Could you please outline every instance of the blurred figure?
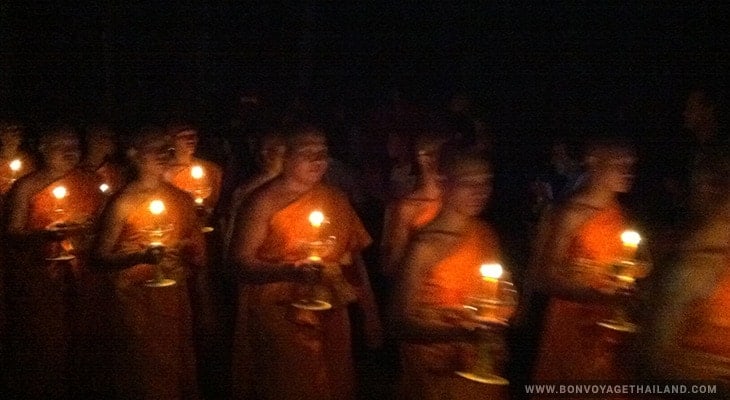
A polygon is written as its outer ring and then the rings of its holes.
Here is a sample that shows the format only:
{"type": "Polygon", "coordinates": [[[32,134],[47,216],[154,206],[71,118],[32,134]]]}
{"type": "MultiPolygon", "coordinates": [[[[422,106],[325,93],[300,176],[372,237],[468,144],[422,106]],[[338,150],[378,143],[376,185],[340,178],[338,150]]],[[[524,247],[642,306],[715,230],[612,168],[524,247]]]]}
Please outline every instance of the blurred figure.
{"type": "Polygon", "coordinates": [[[73,129],[63,126],[51,128],[40,140],[39,151],[43,158],[42,167],[18,181],[9,194],[8,214],[5,228],[7,240],[6,276],[8,305],[9,366],[3,369],[10,375],[9,382],[14,394],[23,398],[63,398],[75,395],[85,386],[87,377],[77,376],[81,370],[79,364],[81,347],[90,336],[86,322],[87,312],[92,305],[84,302],[89,286],[94,283],[87,270],[91,236],[88,231],[95,221],[103,201],[96,176],[78,168],[81,153],[78,137],[73,129]]]}
{"type": "Polygon", "coordinates": [[[618,359],[620,345],[626,342],[625,337],[612,338],[607,329],[597,326],[598,322],[612,315],[612,306],[620,298],[607,280],[615,262],[623,256],[622,232],[628,228],[628,222],[617,199],[618,195],[629,191],[633,180],[632,169],[635,161],[633,153],[623,145],[610,142],[595,142],[587,151],[586,160],[588,174],[584,187],[545,216],[539,230],[528,276],[526,301],[522,305],[529,308],[531,296],[546,295],[548,299],[534,377],[534,382],[595,380],[600,379],[629,379],[628,365],[621,365],[618,359]]]}
{"type": "Polygon", "coordinates": [[[242,207],[237,218],[231,248],[231,257],[236,264],[243,279],[239,294],[239,306],[234,351],[234,398],[279,399],[353,399],[355,395],[355,376],[348,305],[357,304],[365,315],[365,335],[370,346],[379,346],[382,332],[361,251],[370,244],[371,239],[343,193],[321,182],[327,167],[328,150],[324,134],[315,128],[306,126],[295,129],[288,138],[283,170],[279,176],[252,193],[250,207],[242,207]],[[326,293],[332,309],[316,311],[294,307],[293,303],[313,284],[318,284],[326,293]],[[307,245],[313,236],[331,239],[331,246],[322,252],[319,261],[308,257],[307,245]],[[322,212],[323,225],[311,223],[308,218],[314,210],[322,212]]]}
{"type": "Polygon", "coordinates": [[[173,123],[168,126],[168,134],[173,137],[174,159],[165,175],[167,180],[177,187],[189,193],[194,199],[197,205],[203,207],[209,217],[217,205],[220,197],[223,174],[221,169],[216,163],[199,158],[195,156],[199,138],[197,128],[190,124],[180,123],[173,123]],[[204,193],[199,195],[194,192],[201,189],[204,193]]]}
{"type": "Polygon", "coordinates": [[[271,131],[260,138],[257,151],[256,163],[258,170],[256,174],[247,181],[238,186],[232,194],[224,224],[224,229],[225,233],[224,237],[225,249],[229,248],[230,240],[232,235],[235,222],[235,217],[239,214],[241,206],[245,203],[246,200],[255,190],[264,185],[279,175],[283,168],[284,155],[286,148],[285,141],[282,135],[271,131]]]}
{"type": "Polygon", "coordinates": [[[442,185],[438,169],[438,155],[441,147],[445,141],[442,137],[432,134],[425,134],[416,139],[414,150],[418,168],[418,180],[414,190],[403,198],[395,199],[386,210],[381,247],[381,265],[384,275],[395,281],[400,277],[400,271],[401,263],[406,247],[416,230],[430,222],[437,214],[441,206],[442,185]]]}
{"type": "Polygon", "coordinates": [[[205,264],[205,243],[196,216],[193,201],[186,193],[166,182],[163,177],[169,167],[171,142],[162,128],[144,128],[136,135],[127,153],[136,171],[136,178],[122,189],[105,210],[95,249],[95,257],[101,270],[108,274],[112,304],[108,313],[110,319],[116,317],[108,334],[107,360],[106,371],[113,374],[111,386],[103,395],[140,399],[200,399],[197,381],[191,303],[188,290],[189,277],[196,275],[205,264]],[[174,280],[175,285],[164,287],[146,287],[146,283],[158,277],[161,272],[162,277],[174,280]],[[160,211],[156,216],[151,205],[153,201],[162,201],[160,211]],[[160,237],[153,237],[155,229],[161,230],[160,237]],[[152,245],[156,239],[160,245],[152,245]]]}
{"type": "Polygon", "coordinates": [[[402,342],[401,355],[403,370],[397,398],[411,399],[504,398],[503,386],[477,384],[455,376],[454,371],[468,369],[475,364],[477,336],[474,325],[460,316],[471,296],[477,295],[483,283],[479,270],[481,264],[501,262],[500,248],[495,230],[477,218],[491,195],[492,183],[491,169],[479,155],[464,153],[447,153],[442,156],[440,172],[444,175],[443,203],[438,214],[412,237],[404,261],[401,285],[393,311],[402,342]]]}
{"type": "Polygon", "coordinates": [[[116,137],[111,127],[104,125],[92,125],[87,132],[85,143],[86,151],[81,164],[84,169],[96,173],[99,177],[104,187],[102,187],[104,193],[109,195],[121,189],[126,183],[125,169],[123,165],[116,160],[117,150],[116,137]]]}
{"type": "Polygon", "coordinates": [[[718,396],[730,396],[730,320],[727,309],[730,302],[730,154],[728,146],[718,146],[698,165],[693,184],[691,226],[687,240],[679,248],[679,254],[666,279],[657,283],[658,295],[649,319],[652,323],[646,330],[650,376],[654,378],[700,380],[722,383],[718,396]]]}
{"type": "Polygon", "coordinates": [[[12,186],[16,180],[29,173],[35,169],[35,163],[31,156],[23,151],[21,147],[23,139],[23,127],[19,123],[11,121],[0,121],[0,201],[12,186]]]}

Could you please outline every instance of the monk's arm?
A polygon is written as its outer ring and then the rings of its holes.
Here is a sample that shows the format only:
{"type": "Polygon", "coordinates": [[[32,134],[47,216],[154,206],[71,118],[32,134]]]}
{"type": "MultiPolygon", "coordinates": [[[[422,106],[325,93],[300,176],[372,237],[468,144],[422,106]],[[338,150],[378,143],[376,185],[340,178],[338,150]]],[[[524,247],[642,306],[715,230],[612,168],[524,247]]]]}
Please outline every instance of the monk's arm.
{"type": "Polygon", "coordinates": [[[108,270],[120,270],[140,264],[151,263],[155,261],[148,252],[137,252],[129,253],[115,252],[114,248],[123,229],[126,213],[121,205],[122,199],[120,198],[108,206],[102,215],[100,230],[97,236],[92,256],[93,260],[92,264],[108,270]]]}
{"type": "Polygon", "coordinates": [[[32,230],[27,228],[28,222],[29,206],[32,189],[27,185],[20,185],[20,187],[13,188],[8,194],[10,199],[7,232],[11,239],[22,241],[40,241],[52,239],[52,234],[45,230],[32,230]]]}
{"type": "Polygon", "coordinates": [[[257,250],[264,242],[268,234],[268,224],[273,211],[262,200],[257,199],[252,203],[241,207],[241,211],[236,219],[230,250],[233,262],[238,266],[240,276],[246,283],[263,284],[284,281],[300,281],[302,268],[297,268],[292,264],[275,264],[262,261],[257,258],[257,250]]]}
{"type": "Polygon", "coordinates": [[[399,266],[408,243],[408,232],[406,211],[401,203],[396,203],[391,206],[386,214],[384,224],[381,249],[381,257],[384,274],[392,278],[397,277],[399,266]]]}
{"type": "Polygon", "coordinates": [[[544,246],[540,251],[542,255],[542,261],[535,264],[539,269],[536,273],[538,279],[542,281],[541,286],[543,291],[550,295],[572,301],[605,303],[610,301],[616,297],[602,293],[591,287],[581,280],[579,275],[575,270],[574,262],[569,255],[569,248],[579,228],[586,220],[586,216],[580,211],[569,209],[564,211],[554,223],[552,228],[544,232],[550,236],[543,242],[544,246]]]}
{"type": "Polygon", "coordinates": [[[433,265],[435,256],[429,242],[424,240],[415,239],[408,249],[404,259],[405,263],[403,270],[402,285],[396,293],[396,299],[392,313],[394,320],[394,326],[401,338],[407,341],[424,343],[449,342],[459,340],[467,340],[473,338],[473,331],[445,320],[443,310],[421,303],[418,293],[422,291],[429,266],[433,265]]]}

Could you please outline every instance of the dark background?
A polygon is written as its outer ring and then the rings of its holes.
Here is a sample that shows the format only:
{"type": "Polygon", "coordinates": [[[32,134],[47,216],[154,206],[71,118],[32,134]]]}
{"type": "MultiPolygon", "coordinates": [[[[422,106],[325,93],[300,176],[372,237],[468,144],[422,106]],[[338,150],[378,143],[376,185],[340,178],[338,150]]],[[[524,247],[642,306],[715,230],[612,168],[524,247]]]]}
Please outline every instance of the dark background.
{"type": "Polygon", "coordinates": [[[678,127],[680,106],[687,88],[697,82],[724,85],[728,61],[728,5],[693,2],[553,2],[520,5],[507,1],[450,2],[408,1],[343,2],[338,1],[192,2],[99,1],[70,7],[62,2],[5,2],[0,3],[1,57],[0,95],[4,113],[27,119],[82,118],[141,118],[173,108],[201,118],[206,124],[219,125],[242,89],[259,89],[279,103],[301,93],[322,105],[341,104],[359,112],[374,108],[395,87],[414,101],[434,107],[442,107],[451,92],[466,88],[494,120],[517,134],[551,134],[594,128],[609,121],[648,136],[678,127]]]}

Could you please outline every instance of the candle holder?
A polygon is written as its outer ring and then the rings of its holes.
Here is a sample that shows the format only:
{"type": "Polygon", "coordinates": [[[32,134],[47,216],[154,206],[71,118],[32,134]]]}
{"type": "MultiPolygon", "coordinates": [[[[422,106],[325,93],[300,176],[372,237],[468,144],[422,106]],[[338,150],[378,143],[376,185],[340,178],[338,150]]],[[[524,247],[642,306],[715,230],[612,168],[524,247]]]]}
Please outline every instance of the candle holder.
{"type": "Polygon", "coordinates": [[[496,296],[477,296],[471,297],[465,307],[467,321],[477,323],[478,341],[477,349],[478,355],[476,364],[468,370],[454,372],[459,376],[466,379],[484,384],[495,385],[508,385],[509,381],[498,372],[504,364],[503,349],[503,336],[505,331],[509,326],[509,321],[516,310],[518,296],[513,284],[507,281],[499,281],[496,296]]]}
{"type": "Polygon", "coordinates": [[[196,207],[196,213],[201,224],[201,232],[206,233],[214,232],[214,228],[208,224],[210,216],[208,210],[205,206],[205,200],[210,197],[213,191],[212,187],[205,178],[205,172],[203,168],[198,165],[191,166],[191,177],[193,178],[194,184],[193,188],[188,190],[194,200],[196,207]]]}
{"type": "Polygon", "coordinates": [[[165,277],[161,262],[165,247],[164,242],[166,235],[173,231],[173,226],[169,223],[165,223],[161,220],[162,216],[165,212],[165,207],[163,202],[159,200],[154,200],[150,202],[149,209],[152,215],[153,222],[152,226],[142,229],[141,232],[147,235],[149,243],[147,249],[157,260],[154,264],[154,278],[145,282],[145,286],[155,288],[172,286],[176,284],[176,281],[165,277]]]}
{"type": "MultiPolygon", "coordinates": [[[[649,274],[650,266],[648,263],[631,260],[620,260],[611,265],[608,282],[611,284],[616,294],[627,300],[633,297],[636,292],[636,279],[642,278],[649,274]]],[[[620,304],[612,308],[613,317],[597,322],[597,325],[607,329],[621,332],[632,333],[637,331],[637,325],[631,321],[625,304],[620,304]]]]}
{"type": "Polygon", "coordinates": [[[68,222],[69,217],[68,210],[64,207],[65,199],[68,194],[68,190],[63,186],[57,186],[51,192],[55,200],[55,207],[53,211],[53,222],[44,228],[53,234],[55,238],[52,242],[52,256],[46,257],[46,261],[68,261],[76,258],[72,253],[71,255],[63,244],[64,239],[70,232],[79,228],[79,224],[72,223],[68,222]]]}
{"type": "MultiPolygon", "coordinates": [[[[296,308],[314,311],[323,311],[331,309],[332,305],[328,300],[328,292],[324,285],[317,282],[308,282],[304,284],[302,297],[291,304],[296,308]]],[[[336,243],[336,239],[333,235],[323,240],[317,240],[309,242],[305,242],[304,245],[307,255],[307,265],[313,265],[322,268],[322,260],[332,249],[336,243]]]]}

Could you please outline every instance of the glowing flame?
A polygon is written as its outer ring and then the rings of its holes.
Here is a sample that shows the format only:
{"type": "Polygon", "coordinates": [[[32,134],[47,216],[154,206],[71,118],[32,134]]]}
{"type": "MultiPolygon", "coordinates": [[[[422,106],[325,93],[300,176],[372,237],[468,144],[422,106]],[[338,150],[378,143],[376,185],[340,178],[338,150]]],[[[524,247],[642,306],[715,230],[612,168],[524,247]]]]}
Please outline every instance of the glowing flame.
{"type": "Polygon", "coordinates": [[[204,171],[202,167],[198,165],[196,165],[191,168],[191,177],[196,180],[199,179],[203,178],[204,174],[204,171]]]}
{"type": "Polygon", "coordinates": [[[99,187],[100,191],[103,193],[105,193],[109,191],[110,187],[108,184],[104,183],[102,183],[99,187]]]}
{"type": "Polygon", "coordinates": [[[203,205],[204,201],[204,199],[200,197],[196,197],[194,200],[195,204],[199,205],[203,205]]]}
{"type": "Polygon", "coordinates": [[[630,230],[626,230],[621,235],[621,239],[624,246],[632,248],[637,248],[641,240],[641,236],[636,231],[630,230]]]}
{"type": "Polygon", "coordinates": [[[311,212],[308,219],[312,227],[319,228],[322,224],[324,222],[325,218],[324,214],[320,211],[316,210],[316,211],[311,212]]]}
{"type": "Polygon", "coordinates": [[[493,263],[489,264],[482,264],[480,267],[480,273],[483,278],[488,279],[496,280],[500,278],[503,273],[503,269],[501,265],[497,263],[493,263]]]}
{"type": "Polygon", "coordinates": [[[56,186],[52,191],[53,196],[57,199],[59,200],[64,199],[67,195],[67,189],[63,186],[56,186]]]}
{"type": "Polygon", "coordinates": [[[16,160],[12,160],[9,164],[11,171],[16,172],[20,170],[22,166],[22,162],[18,159],[14,159],[16,160]]]}
{"type": "Polygon", "coordinates": [[[152,202],[151,200],[149,207],[149,211],[154,215],[158,215],[162,214],[165,210],[165,206],[163,202],[160,200],[153,200],[152,202]]]}

